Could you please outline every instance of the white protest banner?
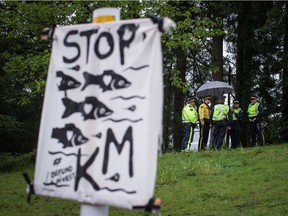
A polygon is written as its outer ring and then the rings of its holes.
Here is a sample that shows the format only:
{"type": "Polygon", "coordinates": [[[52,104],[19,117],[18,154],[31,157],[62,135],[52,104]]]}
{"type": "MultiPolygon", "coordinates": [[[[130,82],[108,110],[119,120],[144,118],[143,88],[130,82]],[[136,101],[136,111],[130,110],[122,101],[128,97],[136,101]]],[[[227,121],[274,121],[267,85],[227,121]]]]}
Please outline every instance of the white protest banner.
{"type": "Polygon", "coordinates": [[[155,183],[157,162],[157,152],[162,136],[162,114],[163,104],[162,67],[162,54],[160,41],[161,33],[158,29],[158,24],[153,22],[149,19],[140,19],[103,23],[56,27],[53,37],[53,46],[47,81],[39,135],[34,185],[35,194],[74,200],[84,203],[122,207],[131,209],[133,206],[146,205],[153,196],[155,183]]]}

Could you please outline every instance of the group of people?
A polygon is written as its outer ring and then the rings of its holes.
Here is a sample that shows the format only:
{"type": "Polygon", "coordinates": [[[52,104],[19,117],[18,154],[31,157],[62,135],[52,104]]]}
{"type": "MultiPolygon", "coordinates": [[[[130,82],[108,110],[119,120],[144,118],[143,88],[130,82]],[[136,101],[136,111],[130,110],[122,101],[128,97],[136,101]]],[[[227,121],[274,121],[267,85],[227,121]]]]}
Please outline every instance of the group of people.
{"type": "MultiPolygon", "coordinates": [[[[241,109],[239,100],[235,99],[234,98],[232,108],[225,104],[225,96],[216,97],[215,105],[211,108],[212,97],[208,95],[204,97],[203,102],[197,110],[196,99],[192,98],[188,100],[182,111],[182,120],[184,131],[184,136],[182,142],[182,151],[190,151],[191,143],[193,141],[194,131],[199,121],[200,135],[198,145],[198,151],[207,149],[210,130],[211,128],[211,146],[215,149],[221,149],[227,138],[228,133],[231,137],[231,148],[236,148],[240,147],[241,126],[241,122],[243,115],[243,110],[241,109]]],[[[251,146],[263,145],[265,141],[261,126],[261,118],[264,114],[264,110],[258,101],[258,97],[255,95],[251,96],[251,102],[247,109],[248,119],[250,128],[251,146]]]]}

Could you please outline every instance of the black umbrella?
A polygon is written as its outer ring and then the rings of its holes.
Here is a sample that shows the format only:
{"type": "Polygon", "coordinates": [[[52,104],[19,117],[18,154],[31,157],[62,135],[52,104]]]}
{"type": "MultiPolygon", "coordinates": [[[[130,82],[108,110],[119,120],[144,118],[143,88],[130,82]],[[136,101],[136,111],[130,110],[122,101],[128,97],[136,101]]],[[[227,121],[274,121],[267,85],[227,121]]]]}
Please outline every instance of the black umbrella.
{"type": "Polygon", "coordinates": [[[198,97],[204,97],[208,95],[215,96],[220,96],[224,94],[225,93],[232,93],[233,89],[231,86],[224,82],[218,81],[212,81],[204,84],[197,90],[196,95],[198,97]]]}

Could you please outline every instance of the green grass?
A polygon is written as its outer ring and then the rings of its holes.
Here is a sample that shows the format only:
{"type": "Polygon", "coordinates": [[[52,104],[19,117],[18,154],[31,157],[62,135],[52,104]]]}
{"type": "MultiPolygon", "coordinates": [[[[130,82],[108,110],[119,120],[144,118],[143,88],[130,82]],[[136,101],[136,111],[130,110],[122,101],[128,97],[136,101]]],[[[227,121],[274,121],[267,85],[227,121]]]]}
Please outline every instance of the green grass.
{"type": "MultiPolygon", "coordinates": [[[[157,176],[157,182],[154,195],[162,200],[161,210],[161,214],[166,216],[203,215],[279,215],[288,215],[288,144],[251,148],[246,148],[233,150],[213,151],[209,151],[197,153],[173,153],[165,154],[159,157],[157,176]]],[[[29,205],[26,201],[26,193],[25,195],[26,184],[22,176],[22,171],[28,171],[31,177],[34,172],[34,167],[30,165],[28,169],[21,166],[16,166],[15,170],[7,170],[0,172],[0,216],[18,215],[25,216],[46,216],[79,215],[80,204],[74,201],[64,200],[34,195],[29,205]]],[[[110,215],[123,215],[127,216],[140,215],[149,215],[142,212],[132,211],[110,207],[110,215]]],[[[0,158],[1,164],[4,160],[0,158]]]]}

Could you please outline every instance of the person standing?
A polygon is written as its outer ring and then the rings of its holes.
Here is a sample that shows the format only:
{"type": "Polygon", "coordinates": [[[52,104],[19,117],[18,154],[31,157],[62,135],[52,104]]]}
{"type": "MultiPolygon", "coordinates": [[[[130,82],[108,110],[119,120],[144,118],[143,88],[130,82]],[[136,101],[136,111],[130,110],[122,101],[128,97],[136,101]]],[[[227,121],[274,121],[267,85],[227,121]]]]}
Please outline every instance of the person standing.
{"type": "Polygon", "coordinates": [[[184,136],[182,142],[182,151],[190,151],[191,143],[193,140],[194,132],[198,119],[197,107],[195,105],[195,98],[194,98],[187,100],[187,104],[184,107],[182,111],[182,121],[184,132],[184,136]]]}
{"type": "Polygon", "coordinates": [[[210,126],[211,122],[210,117],[210,108],[208,104],[210,104],[212,99],[213,98],[209,95],[208,95],[204,97],[204,102],[200,105],[198,110],[199,114],[200,126],[200,136],[198,146],[198,151],[205,150],[206,147],[207,149],[207,145],[209,134],[210,126]]]}
{"type": "Polygon", "coordinates": [[[233,102],[233,105],[230,110],[231,116],[231,128],[230,132],[231,136],[231,148],[236,148],[240,147],[240,140],[241,126],[241,122],[240,124],[243,115],[243,111],[240,107],[239,100],[235,99],[233,102]]]}
{"type": "Polygon", "coordinates": [[[226,131],[227,127],[229,126],[228,122],[229,116],[229,106],[224,104],[225,98],[225,96],[221,96],[219,99],[219,104],[216,104],[213,108],[211,112],[212,120],[214,125],[213,136],[213,141],[214,147],[215,149],[219,149],[222,147],[226,131]]]}
{"type": "MultiPolygon", "coordinates": [[[[214,131],[214,127],[213,122],[212,120],[210,127],[210,135],[211,133],[210,138],[210,140],[209,145],[212,150],[214,147],[214,136],[213,138],[214,131]]],[[[217,96],[215,97],[214,98],[214,103],[213,101],[211,110],[213,110],[213,107],[218,104],[219,104],[219,102],[220,98],[217,96]]],[[[210,119],[212,119],[211,112],[210,113],[210,119]]]]}
{"type": "Polygon", "coordinates": [[[252,95],[250,99],[252,101],[251,102],[248,107],[248,117],[250,128],[250,133],[252,147],[258,145],[256,144],[263,145],[265,144],[265,140],[264,135],[262,131],[261,123],[261,119],[264,114],[264,110],[258,101],[258,97],[256,95],[252,95]]]}

